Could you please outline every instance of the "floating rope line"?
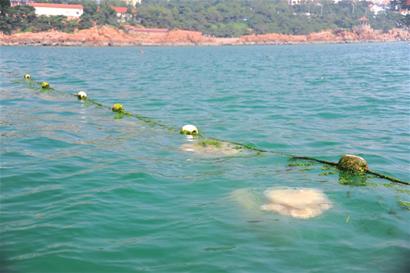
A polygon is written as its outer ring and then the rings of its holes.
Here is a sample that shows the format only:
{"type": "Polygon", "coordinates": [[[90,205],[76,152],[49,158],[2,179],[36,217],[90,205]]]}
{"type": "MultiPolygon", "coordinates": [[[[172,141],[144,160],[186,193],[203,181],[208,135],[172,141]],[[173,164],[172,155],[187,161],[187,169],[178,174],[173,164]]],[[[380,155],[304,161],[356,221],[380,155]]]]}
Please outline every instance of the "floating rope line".
{"type": "MultiPolygon", "coordinates": [[[[80,91],[76,94],[71,94],[88,105],[93,105],[102,108],[110,109],[111,111],[116,113],[115,118],[133,117],[153,127],[159,127],[175,133],[179,132],[180,133],[194,138],[203,139],[205,144],[218,142],[223,143],[229,143],[238,147],[238,148],[256,152],[258,154],[262,154],[266,153],[285,156],[294,160],[303,160],[312,161],[335,167],[341,171],[346,171],[354,175],[363,175],[368,174],[373,175],[379,178],[388,180],[392,182],[404,185],[410,185],[410,183],[391,176],[385,175],[369,169],[366,160],[360,157],[353,155],[346,155],[342,156],[339,162],[335,162],[323,160],[317,158],[305,156],[300,156],[258,148],[255,145],[223,140],[215,138],[210,138],[206,137],[200,133],[196,126],[192,125],[185,125],[179,130],[164,124],[151,118],[138,114],[131,113],[125,110],[122,104],[117,103],[110,107],[104,105],[92,99],[89,99],[87,95],[84,91],[80,91]]],[[[37,82],[33,80],[30,74],[25,74],[23,78],[30,88],[39,87],[41,91],[52,91],[67,96],[68,94],[52,88],[48,82],[37,82]]]]}
{"type": "MultiPolygon", "coordinates": [[[[277,152],[258,148],[252,145],[233,142],[223,140],[215,139],[215,140],[223,142],[229,142],[236,145],[240,146],[246,149],[255,151],[259,153],[267,153],[281,155],[289,157],[290,159],[312,161],[331,166],[335,167],[343,171],[343,167],[340,165],[340,161],[336,162],[328,161],[312,157],[305,156],[301,156],[293,155],[281,152],[277,152]]],[[[410,185],[410,182],[400,180],[400,179],[373,171],[366,168],[365,170],[361,171],[350,170],[348,167],[346,170],[354,174],[355,173],[359,175],[365,173],[373,175],[379,178],[388,180],[392,182],[401,184],[406,185],[410,185]]],[[[351,155],[346,155],[349,156],[351,155]]]]}
{"type": "Polygon", "coordinates": [[[140,114],[134,114],[129,112],[125,110],[121,104],[117,103],[110,107],[103,104],[95,100],[89,98],[85,91],[80,91],[75,94],[70,94],[55,89],[47,82],[37,82],[33,80],[29,74],[24,74],[25,81],[30,88],[37,90],[41,92],[47,92],[51,91],[60,94],[64,96],[76,97],[80,100],[87,106],[92,106],[90,105],[96,106],[99,108],[103,108],[108,109],[116,113],[115,118],[120,119],[124,117],[133,117],[144,122],[154,128],[154,126],[169,130],[169,131],[178,132],[175,128],[168,126],[157,121],[152,118],[147,117],[140,114]],[[26,78],[27,75],[30,77],[26,78]]]}

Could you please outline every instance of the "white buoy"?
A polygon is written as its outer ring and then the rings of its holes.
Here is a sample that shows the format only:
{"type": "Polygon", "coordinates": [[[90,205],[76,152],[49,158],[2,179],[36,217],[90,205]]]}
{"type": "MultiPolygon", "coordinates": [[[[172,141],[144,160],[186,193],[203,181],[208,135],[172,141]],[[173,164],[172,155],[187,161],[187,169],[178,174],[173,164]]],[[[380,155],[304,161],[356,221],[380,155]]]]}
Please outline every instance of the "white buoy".
{"type": "Polygon", "coordinates": [[[31,80],[31,75],[29,74],[25,74],[24,77],[25,80],[31,80]]]}
{"type": "Polygon", "coordinates": [[[87,96],[86,92],[82,91],[79,91],[77,94],[78,99],[83,100],[87,98],[87,96]]]}
{"type": "Polygon", "coordinates": [[[188,135],[198,135],[199,133],[199,131],[196,126],[192,125],[185,125],[181,128],[180,132],[181,134],[188,135]]]}

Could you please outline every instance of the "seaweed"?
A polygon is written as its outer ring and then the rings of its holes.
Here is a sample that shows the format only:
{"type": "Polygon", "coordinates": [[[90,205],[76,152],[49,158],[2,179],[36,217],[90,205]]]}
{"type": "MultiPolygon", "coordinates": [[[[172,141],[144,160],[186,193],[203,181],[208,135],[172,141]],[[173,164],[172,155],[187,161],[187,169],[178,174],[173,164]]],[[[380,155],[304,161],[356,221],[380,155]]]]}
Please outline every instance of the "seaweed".
{"type": "Polygon", "coordinates": [[[320,176],[327,176],[336,174],[336,172],[332,171],[325,171],[327,172],[323,172],[318,175],[320,176]]]}
{"type": "Polygon", "coordinates": [[[300,161],[296,159],[289,159],[288,167],[309,167],[315,165],[314,162],[310,161],[300,161]]]}
{"type": "Polygon", "coordinates": [[[408,210],[410,210],[410,203],[409,201],[405,201],[399,200],[399,205],[403,208],[404,208],[408,210]]]}
{"type": "Polygon", "coordinates": [[[219,141],[215,139],[202,139],[198,141],[197,144],[198,145],[205,147],[209,146],[213,146],[219,148],[222,146],[222,142],[219,141]]]}
{"type": "Polygon", "coordinates": [[[366,186],[367,184],[367,178],[365,174],[356,173],[348,171],[343,171],[342,169],[339,173],[339,183],[343,185],[358,186],[366,186]]]}

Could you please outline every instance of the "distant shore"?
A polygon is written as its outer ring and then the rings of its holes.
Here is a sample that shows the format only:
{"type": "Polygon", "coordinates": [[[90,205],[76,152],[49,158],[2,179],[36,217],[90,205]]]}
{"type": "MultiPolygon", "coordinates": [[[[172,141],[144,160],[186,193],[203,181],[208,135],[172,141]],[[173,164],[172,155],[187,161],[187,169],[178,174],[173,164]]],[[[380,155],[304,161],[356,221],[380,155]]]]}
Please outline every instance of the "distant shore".
{"type": "Polygon", "coordinates": [[[270,45],[293,44],[316,43],[343,43],[366,42],[379,42],[410,41],[410,31],[403,29],[393,29],[385,33],[374,30],[367,26],[364,26],[353,31],[344,30],[330,31],[325,31],[303,35],[289,35],[273,33],[256,35],[246,35],[234,38],[223,38],[206,36],[201,33],[196,31],[182,30],[155,29],[135,27],[126,25],[119,29],[108,26],[96,27],[79,31],[72,33],[67,33],[55,31],[32,33],[33,32],[18,33],[7,35],[0,33],[0,46],[95,46],[99,47],[106,46],[186,46],[202,45],[209,46],[234,45],[270,45]]]}

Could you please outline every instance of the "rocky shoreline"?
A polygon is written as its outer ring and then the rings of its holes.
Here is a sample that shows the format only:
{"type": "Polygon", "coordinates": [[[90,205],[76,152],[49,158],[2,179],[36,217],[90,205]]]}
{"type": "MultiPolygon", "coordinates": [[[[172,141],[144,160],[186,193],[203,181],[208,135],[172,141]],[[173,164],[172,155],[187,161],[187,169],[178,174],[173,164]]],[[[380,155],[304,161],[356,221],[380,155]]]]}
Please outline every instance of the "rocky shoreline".
{"type": "Polygon", "coordinates": [[[200,32],[184,30],[153,29],[130,26],[124,26],[119,29],[108,26],[102,26],[70,33],[53,31],[33,33],[29,32],[25,33],[16,33],[11,35],[7,35],[0,33],[0,46],[108,46],[182,46],[205,45],[213,46],[228,45],[269,45],[292,44],[315,43],[343,43],[366,42],[379,42],[410,41],[410,31],[403,29],[393,29],[386,33],[374,30],[367,26],[363,26],[351,31],[344,30],[330,31],[326,31],[304,35],[289,35],[273,33],[257,35],[247,35],[234,38],[224,38],[212,37],[204,35],[200,32]]]}

